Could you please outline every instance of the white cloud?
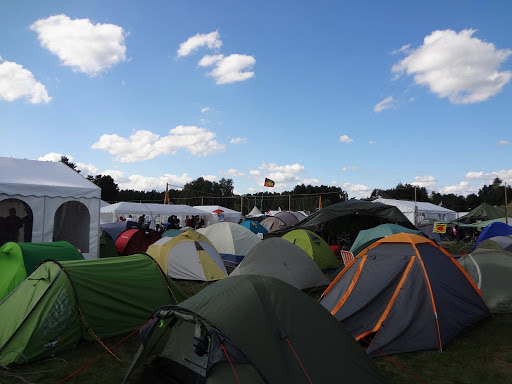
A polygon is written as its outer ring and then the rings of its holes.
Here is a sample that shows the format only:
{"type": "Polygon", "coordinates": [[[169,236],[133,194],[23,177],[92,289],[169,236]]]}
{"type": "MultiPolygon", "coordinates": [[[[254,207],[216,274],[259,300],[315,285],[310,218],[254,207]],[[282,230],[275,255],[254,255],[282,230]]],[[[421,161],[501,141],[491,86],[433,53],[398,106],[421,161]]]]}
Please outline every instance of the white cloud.
{"type": "Polygon", "coordinates": [[[435,177],[433,176],[415,176],[415,181],[410,184],[415,185],[419,187],[423,187],[427,189],[435,189],[437,185],[437,181],[435,177]]]}
{"type": "Polygon", "coordinates": [[[218,180],[218,177],[214,175],[202,175],[201,177],[206,180],[211,181],[209,182],[214,182],[218,180]]]}
{"type": "MultiPolygon", "coordinates": [[[[167,182],[172,186],[171,188],[181,187],[185,184],[194,180],[188,176],[186,173],[180,176],[168,174],[158,177],[148,177],[140,175],[133,175],[127,178],[118,179],[112,175],[115,181],[118,185],[120,189],[128,189],[149,191],[154,190],[161,191],[165,190],[167,182]]],[[[102,174],[107,174],[106,171],[102,174]]]]}
{"type": "Polygon", "coordinates": [[[201,109],[201,113],[205,113],[209,111],[210,111],[210,107],[204,107],[202,108],[201,109]]]}
{"type": "Polygon", "coordinates": [[[346,135],[342,135],[341,137],[340,135],[339,141],[342,143],[350,143],[354,141],[353,139],[346,135]]]}
{"type": "Polygon", "coordinates": [[[254,57],[248,55],[238,54],[232,54],[216,61],[208,61],[204,62],[203,61],[204,57],[200,62],[200,66],[202,61],[205,67],[215,63],[215,67],[208,75],[214,78],[218,85],[231,83],[246,80],[254,77],[254,72],[250,71],[250,70],[254,65],[256,61],[254,57]]]}
{"type": "Polygon", "coordinates": [[[275,163],[262,163],[258,168],[262,171],[259,173],[252,171],[248,172],[255,177],[255,181],[260,185],[263,186],[264,182],[264,178],[268,178],[272,180],[276,183],[275,190],[284,190],[292,185],[301,184],[303,183],[302,179],[297,175],[305,171],[305,167],[297,163],[288,165],[279,165],[275,163]],[[259,177],[262,172],[266,177],[259,177]]]}
{"type": "Polygon", "coordinates": [[[10,102],[24,97],[28,103],[32,104],[49,103],[51,100],[44,85],[40,82],[36,81],[32,73],[21,65],[14,62],[4,61],[2,63],[2,58],[0,56],[0,100],[4,100],[10,102]]]}
{"type": "MultiPolygon", "coordinates": [[[[38,158],[38,161],[47,161],[58,162],[60,161],[62,156],[65,156],[61,154],[59,153],[51,152],[47,154],[38,158]]],[[[73,159],[72,156],[68,155],[66,155],[66,156],[72,163],[73,159]]]]}
{"type": "Polygon", "coordinates": [[[125,39],[127,35],[120,26],[109,24],[94,24],[88,19],[71,19],[65,15],[61,14],[38,20],[29,27],[37,33],[41,46],[58,56],[63,65],[70,66],[74,72],[81,72],[93,77],[117,64],[126,60],[126,52],[125,39]]]}
{"type": "Polygon", "coordinates": [[[204,67],[210,66],[218,62],[224,58],[224,55],[220,54],[218,55],[206,55],[202,57],[198,63],[199,66],[204,67]]]}
{"type": "Polygon", "coordinates": [[[260,175],[260,171],[256,170],[250,170],[249,173],[251,175],[256,176],[260,175]]]}
{"type": "Polygon", "coordinates": [[[234,138],[230,140],[230,143],[233,144],[245,143],[248,141],[244,138],[239,137],[235,138],[234,138]]]}
{"type": "Polygon", "coordinates": [[[458,33],[452,30],[438,30],[425,37],[422,45],[416,49],[407,57],[392,67],[392,71],[398,77],[405,74],[414,76],[416,84],[428,86],[431,91],[442,98],[448,97],[451,103],[458,104],[466,104],[484,101],[501,91],[504,85],[508,83],[512,76],[512,72],[508,71],[499,72],[499,67],[512,53],[511,49],[498,49],[492,44],[473,37],[475,30],[467,29],[458,33]]]}
{"type": "Polygon", "coordinates": [[[305,178],[307,179],[302,179],[298,181],[298,184],[311,185],[313,186],[318,185],[320,184],[320,180],[316,178],[305,178]]]}
{"type": "Polygon", "coordinates": [[[466,196],[473,193],[477,194],[479,190],[483,187],[483,184],[477,185],[470,185],[468,181],[463,181],[458,184],[443,187],[439,191],[439,193],[444,194],[452,194],[466,196]]]}
{"type": "Polygon", "coordinates": [[[350,198],[353,197],[358,198],[356,199],[369,197],[373,189],[372,187],[361,184],[354,184],[347,182],[343,184],[342,185],[343,189],[347,191],[350,198]]]}
{"type": "Polygon", "coordinates": [[[392,96],[386,98],[374,106],[374,112],[378,113],[379,112],[383,111],[383,110],[392,108],[395,106],[396,102],[392,96]]]}
{"type": "Polygon", "coordinates": [[[94,164],[88,164],[77,162],[76,163],[72,155],[64,155],[60,153],[52,152],[47,154],[38,158],[38,161],[43,161],[60,162],[62,157],[63,156],[67,157],[68,161],[74,163],[77,169],[81,171],[81,175],[85,176],[90,175],[94,176],[98,174],[98,169],[94,164]]]}
{"type": "Polygon", "coordinates": [[[501,140],[497,142],[496,145],[501,146],[509,145],[510,143],[509,141],[505,140],[501,140]]]}
{"type": "Polygon", "coordinates": [[[218,31],[216,31],[206,34],[197,34],[187,39],[185,42],[181,43],[179,48],[177,52],[179,57],[188,55],[196,51],[201,47],[205,46],[211,49],[218,49],[222,46],[222,42],[219,38],[219,34],[218,31]]]}
{"type": "Polygon", "coordinates": [[[344,167],[340,169],[344,172],[347,171],[351,170],[349,171],[354,171],[358,170],[358,167],[356,166],[347,166],[349,167],[344,167]]]}
{"type": "Polygon", "coordinates": [[[372,144],[376,144],[376,141],[371,140],[370,139],[369,144],[374,145],[372,144]]]}
{"type": "Polygon", "coordinates": [[[495,171],[487,173],[481,172],[476,172],[472,171],[467,173],[465,176],[466,179],[475,180],[485,180],[490,183],[497,177],[504,181],[508,183],[512,183],[512,169],[508,169],[510,170],[505,170],[495,171]]]}
{"type": "Polygon", "coordinates": [[[406,52],[407,54],[410,50],[411,44],[406,44],[408,45],[403,45],[400,49],[394,50],[391,53],[391,54],[396,55],[396,54],[406,52]]]}
{"type": "Polygon", "coordinates": [[[84,176],[85,176],[89,175],[94,176],[98,174],[98,168],[92,164],[86,164],[78,162],[76,164],[76,168],[82,172],[80,173],[84,176]]]}
{"type": "Polygon", "coordinates": [[[115,170],[105,170],[99,174],[103,175],[106,176],[106,175],[110,176],[114,179],[116,183],[125,183],[129,181],[129,179],[125,177],[125,173],[123,171],[115,170]]]}
{"type": "Polygon", "coordinates": [[[234,176],[244,176],[245,174],[245,173],[232,168],[225,171],[222,172],[222,173],[227,175],[234,176]]]}
{"type": "Polygon", "coordinates": [[[212,132],[200,127],[192,126],[179,126],[170,130],[169,135],[161,137],[157,134],[144,130],[139,130],[134,133],[127,139],[114,134],[109,135],[107,134],[102,135],[99,140],[93,144],[91,148],[104,150],[111,154],[116,156],[116,160],[125,163],[141,161],[152,159],[162,155],[176,154],[178,150],[183,149],[195,156],[206,156],[225,151],[225,145],[214,140],[216,135],[212,132]]]}

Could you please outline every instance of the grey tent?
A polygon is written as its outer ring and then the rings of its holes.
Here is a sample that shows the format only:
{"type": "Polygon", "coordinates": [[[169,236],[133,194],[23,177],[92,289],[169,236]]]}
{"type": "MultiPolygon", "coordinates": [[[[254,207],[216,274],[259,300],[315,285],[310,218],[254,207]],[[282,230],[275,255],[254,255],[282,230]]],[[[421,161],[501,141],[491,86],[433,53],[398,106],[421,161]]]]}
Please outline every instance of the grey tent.
{"type": "Polygon", "coordinates": [[[477,244],[476,249],[491,249],[504,250],[508,252],[512,252],[512,235],[507,236],[495,236],[488,239],[482,241],[477,244]]]}
{"type": "Polygon", "coordinates": [[[295,215],[290,212],[282,211],[272,216],[267,217],[259,223],[266,228],[270,232],[283,229],[289,228],[294,225],[299,223],[299,219],[295,215]]]}
{"type": "Polygon", "coordinates": [[[477,287],[461,266],[442,248],[427,238],[413,234],[400,233],[383,238],[361,252],[335,279],[322,295],[321,304],[333,314],[353,335],[356,339],[370,342],[366,352],[371,355],[389,354],[431,349],[441,349],[461,332],[468,329],[484,318],[488,317],[490,313],[477,287]]]}
{"type": "Polygon", "coordinates": [[[286,282],[301,290],[311,288],[328,285],[329,281],[311,257],[300,247],[282,238],[273,238],[262,241],[251,250],[230,276],[245,275],[260,275],[274,277],[286,282]]]}
{"type": "Polygon", "coordinates": [[[501,250],[480,248],[470,254],[461,256],[458,261],[468,273],[481,291],[484,299],[492,312],[499,313],[508,313],[512,312],[512,253],[501,250]]]}
{"type": "Polygon", "coordinates": [[[180,304],[164,306],[155,311],[150,322],[140,331],[141,346],[127,374],[126,381],[133,370],[142,365],[141,381],[149,383],[204,383],[208,384],[231,383],[275,384],[342,383],[383,383],[382,379],[372,362],[345,329],[338,324],[334,318],[311,298],[282,281],[265,276],[235,276],[216,282],[180,304]]]}

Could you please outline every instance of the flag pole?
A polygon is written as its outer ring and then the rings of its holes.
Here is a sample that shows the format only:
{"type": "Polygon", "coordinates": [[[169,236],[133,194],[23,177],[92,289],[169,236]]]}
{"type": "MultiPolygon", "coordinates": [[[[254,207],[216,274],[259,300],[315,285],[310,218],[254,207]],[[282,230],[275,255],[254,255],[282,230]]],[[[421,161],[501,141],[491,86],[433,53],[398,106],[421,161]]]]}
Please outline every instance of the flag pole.
{"type": "Polygon", "coordinates": [[[506,182],[504,183],[505,187],[505,222],[508,226],[508,216],[507,199],[507,186],[506,182]]]}

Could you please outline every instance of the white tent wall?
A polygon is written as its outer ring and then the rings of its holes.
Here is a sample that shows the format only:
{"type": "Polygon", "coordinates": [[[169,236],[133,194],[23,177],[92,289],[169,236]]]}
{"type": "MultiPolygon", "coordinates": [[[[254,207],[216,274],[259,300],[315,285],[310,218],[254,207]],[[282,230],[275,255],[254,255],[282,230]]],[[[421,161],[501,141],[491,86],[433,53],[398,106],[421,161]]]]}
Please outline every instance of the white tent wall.
{"type": "Polygon", "coordinates": [[[437,205],[426,202],[419,202],[399,200],[379,198],[373,201],[397,207],[414,225],[414,217],[415,205],[417,206],[418,216],[417,221],[420,222],[425,219],[429,218],[441,221],[449,221],[457,219],[457,212],[437,205]]]}
{"type": "MultiPolygon", "coordinates": [[[[100,206],[101,189],[61,162],[44,162],[31,160],[7,158],[0,157],[0,216],[6,217],[6,212],[12,204],[30,207],[32,215],[31,221],[32,225],[29,242],[51,242],[55,240],[66,240],[81,250],[85,258],[97,258],[99,254],[99,238],[100,206]],[[57,223],[61,226],[54,233],[57,213],[57,223]],[[74,213],[80,212],[79,217],[74,213]]],[[[16,214],[21,217],[27,215],[24,209],[17,209],[16,214]]],[[[19,241],[25,241],[24,236],[20,234],[19,241]]],[[[26,222],[20,232],[28,228],[26,222]]]]}
{"type": "Polygon", "coordinates": [[[198,215],[204,217],[205,222],[211,221],[212,214],[208,213],[187,205],[145,203],[120,202],[101,208],[101,223],[104,224],[118,221],[122,215],[125,218],[131,215],[136,222],[144,213],[149,223],[150,229],[156,229],[157,224],[162,225],[167,221],[169,216],[174,215],[180,220],[180,226],[184,228],[185,224],[186,216],[198,215]]]}
{"type": "Polygon", "coordinates": [[[213,205],[209,206],[195,206],[193,207],[205,213],[209,213],[208,221],[205,216],[205,224],[206,226],[223,221],[227,222],[238,223],[240,222],[242,216],[241,212],[233,210],[217,205],[213,205]],[[224,213],[217,214],[212,212],[216,210],[222,210],[224,213]]]}

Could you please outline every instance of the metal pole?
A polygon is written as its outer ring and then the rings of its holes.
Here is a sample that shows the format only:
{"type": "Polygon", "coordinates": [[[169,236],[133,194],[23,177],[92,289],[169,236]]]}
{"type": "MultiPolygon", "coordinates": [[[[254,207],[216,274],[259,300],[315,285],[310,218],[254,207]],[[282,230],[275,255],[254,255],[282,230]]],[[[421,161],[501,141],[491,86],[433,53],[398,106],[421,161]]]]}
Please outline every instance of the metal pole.
{"type": "Polygon", "coordinates": [[[417,208],[417,195],[416,186],[414,186],[414,197],[415,201],[414,214],[414,225],[417,226],[418,209],[417,208]]]}
{"type": "Polygon", "coordinates": [[[507,186],[506,182],[504,183],[505,187],[505,222],[508,226],[508,216],[507,199],[507,186]]]}
{"type": "Polygon", "coordinates": [[[289,207],[288,211],[291,211],[291,195],[289,195],[289,207]]]}

